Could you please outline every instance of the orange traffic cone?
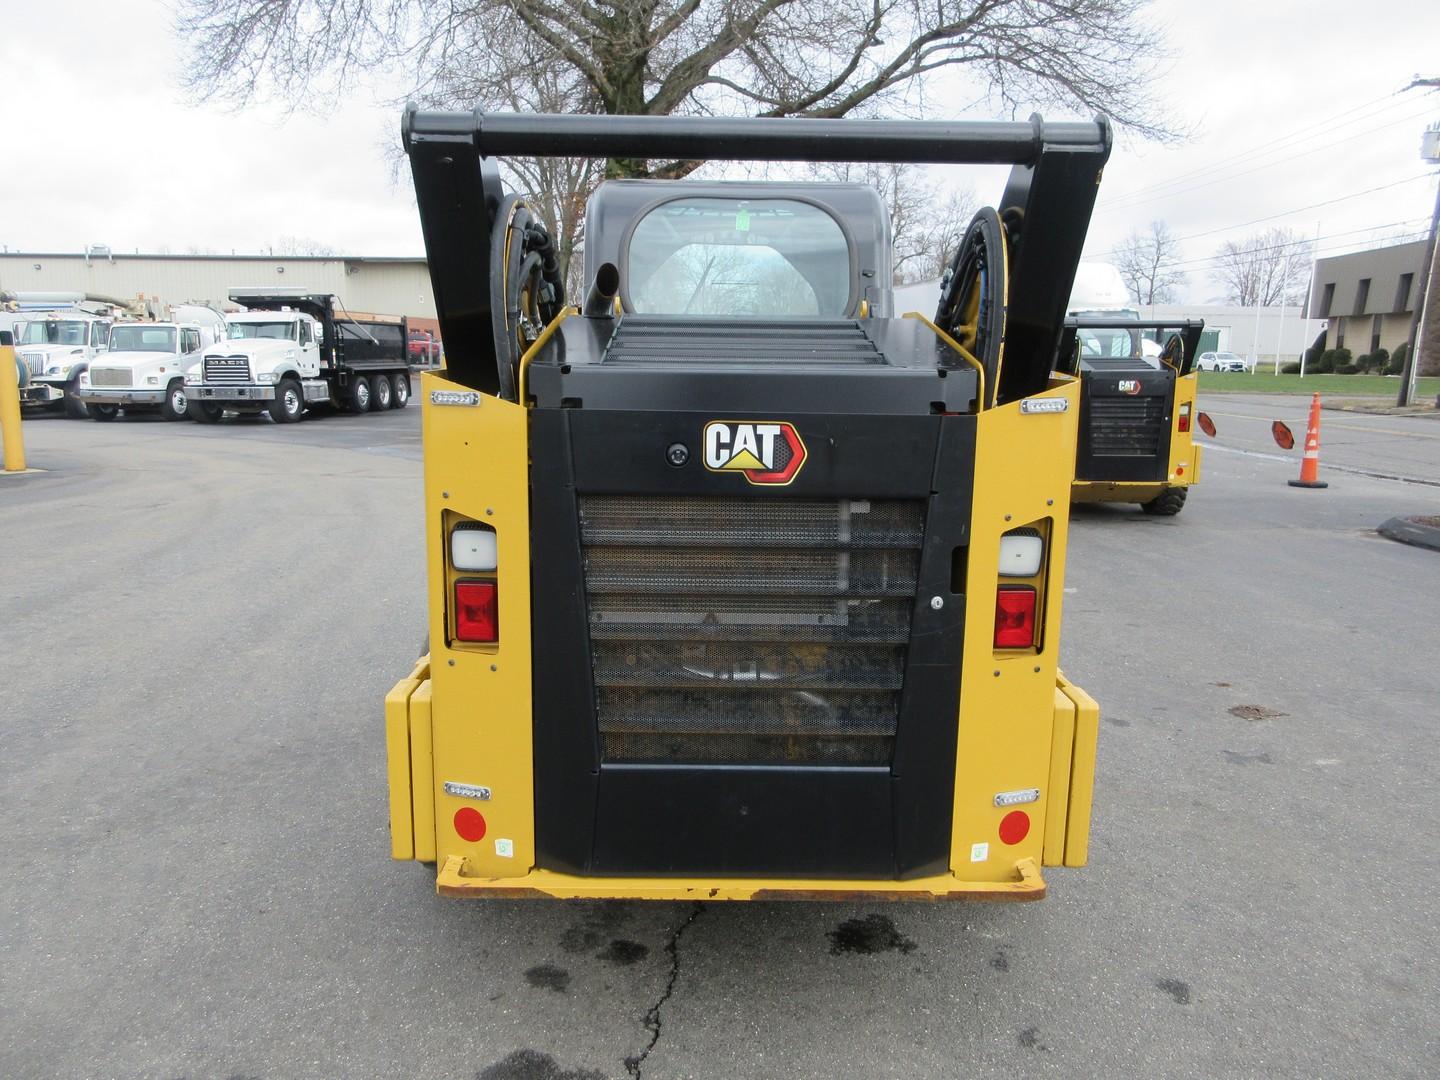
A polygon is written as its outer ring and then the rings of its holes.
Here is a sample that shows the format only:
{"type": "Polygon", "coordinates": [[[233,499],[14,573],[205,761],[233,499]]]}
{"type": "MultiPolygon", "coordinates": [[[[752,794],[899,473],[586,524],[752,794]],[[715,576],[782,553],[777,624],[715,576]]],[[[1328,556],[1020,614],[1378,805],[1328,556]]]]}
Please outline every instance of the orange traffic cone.
{"type": "Polygon", "coordinates": [[[1320,414],[1321,406],[1319,393],[1314,393],[1312,398],[1299,480],[1288,481],[1290,486],[1309,488],[1327,488],[1328,484],[1318,479],[1320,414]]]}

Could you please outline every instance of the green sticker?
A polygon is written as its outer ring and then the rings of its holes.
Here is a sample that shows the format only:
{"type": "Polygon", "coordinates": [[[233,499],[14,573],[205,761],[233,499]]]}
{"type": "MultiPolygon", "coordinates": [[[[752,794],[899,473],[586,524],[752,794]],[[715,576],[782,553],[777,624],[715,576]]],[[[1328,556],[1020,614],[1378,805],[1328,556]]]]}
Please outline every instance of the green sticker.
{"type": "Polygon", "coordinates": [[[735,231],[740,232],[748,232],[750,225],[750,216],[747,210],[738,210],[735,219],[735,231]]]}

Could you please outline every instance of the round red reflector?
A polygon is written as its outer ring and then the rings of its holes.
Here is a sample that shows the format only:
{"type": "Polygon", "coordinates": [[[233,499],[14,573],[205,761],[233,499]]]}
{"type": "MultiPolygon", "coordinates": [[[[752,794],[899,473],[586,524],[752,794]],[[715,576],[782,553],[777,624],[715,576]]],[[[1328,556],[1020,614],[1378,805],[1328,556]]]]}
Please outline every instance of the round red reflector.
{"type": "Polygon", "coordinates": [[[999,827],[999,837],[1005,844],[1010,845],[1018,844],[1028,835],[1030,824],[1030,818],[1026,812],[1019,810],[1015,810],[1006,815],[1002,820],[999,827]]]}
{"type": "Polygon", "coordinates": [[[1176,467],[1176,472],[1177,476],[1179,475],[1183,475],[1184,471],[1184,467],[1185,466],[1181,465],[1176,467]]]}
{"type": "Polygon", "coordinates": [[[454,826],[457,833],[461,838],[469,842],[478,842],[485,836],[487,829],[487,823],[479,811],[472,807],[461,807],[454,815],[454,826]]]}

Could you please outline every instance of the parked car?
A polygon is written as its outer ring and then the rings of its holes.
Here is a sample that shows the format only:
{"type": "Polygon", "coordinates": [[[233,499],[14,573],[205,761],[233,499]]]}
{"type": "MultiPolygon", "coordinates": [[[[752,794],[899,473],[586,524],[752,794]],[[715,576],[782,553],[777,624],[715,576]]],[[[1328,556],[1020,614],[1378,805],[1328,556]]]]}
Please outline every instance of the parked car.
{"type": "Polygon", "coordinates": [[[441,364],[442,348],[440,341],[430,332],[422,330],[409,330],[408,349],[409,364],[418,367],[435,367],[441,364]]]}
{"type": "Polygon", "coordinates": [[[1197,369],[1203,371],[1234,372],[1245,372],[1249,370],[1249,365],[1245,358],[1228,351],[1208,351],[1201,354],[1196,364],[1197,369]]]}

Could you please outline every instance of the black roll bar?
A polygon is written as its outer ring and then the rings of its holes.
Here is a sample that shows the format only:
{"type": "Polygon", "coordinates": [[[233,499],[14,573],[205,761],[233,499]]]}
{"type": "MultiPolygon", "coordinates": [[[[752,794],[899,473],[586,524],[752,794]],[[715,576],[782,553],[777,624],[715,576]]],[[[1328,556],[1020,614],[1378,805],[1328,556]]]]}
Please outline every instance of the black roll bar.
{"type": "Polygon", "coordinates": [[[411,162],[436,305],[452,379],[491,394],[499,387],[490,301],[491,222],[503,196],[496,158],[565,156],[679,160],[833,161],[1012,165],[1010,177],[997,208],[1011,231],[1010,282],[1005,361],[996,400],[1002,402],[1045,389],[1056,356],[1066,310],[1103,167],[1112,147],[1112,132],[1108,121],[1046,122],[1037,115],[1024,122],[578,115],[422,111],[411,105],[402,118],[402,140],[411,162]]]}

